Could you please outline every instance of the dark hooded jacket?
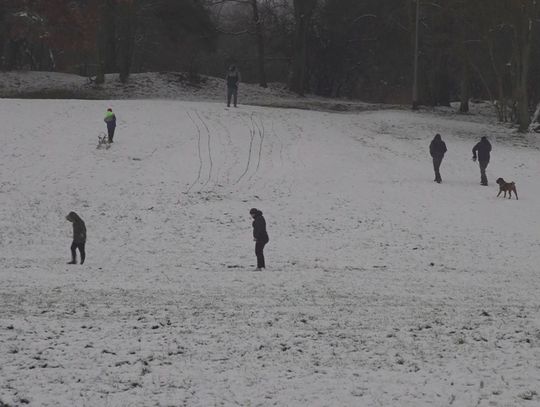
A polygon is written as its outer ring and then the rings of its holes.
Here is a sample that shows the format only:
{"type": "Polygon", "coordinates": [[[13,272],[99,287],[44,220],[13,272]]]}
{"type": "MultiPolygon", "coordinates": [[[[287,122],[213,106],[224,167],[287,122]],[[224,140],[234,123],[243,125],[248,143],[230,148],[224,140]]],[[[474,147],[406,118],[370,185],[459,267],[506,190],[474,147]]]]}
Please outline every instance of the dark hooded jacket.
{"type": "Polygon", "coordinates": [[[485,136],[483,137],[482,137],[480,142],[475,145],[472,151],[473,153],[473,159],[476,159],[478,153],[478,160],[482,162],[489,162],[490,160],[490,153],[492,149],[492,147],[490,143],[485,136]]]}
{"type": "Polygon", "coordinates": [[[86,243],[86,229],[84,221],[74,212],[70,212],[65,219],[72,222],[73,226],[73,241],[79,243],[86,243]]]}
{"type": "Polygon", "coordinates": [[[429,147],[430,153],[430,155],[434,158],[442,158],[447,151],[447,149],[446,145],[439,134],[437,134],[431,142],[429,147]]]}
{"type": "Polygon", "coordinates": [[[231,68],[233,69],[229,69],[226,75],[226,80],[228,89],[229,88],[237,88],[240,81],[240,75],[239,71],[235,68],[231,68]]]}
{"type": "Polygon", "coordinates": [[[258,242],[262,242],[266,243],[270,240],[266,230],[266,223],[262,211],[256,211],[254,219],[253,224],[253,233],[254,239],[258,242]]]}

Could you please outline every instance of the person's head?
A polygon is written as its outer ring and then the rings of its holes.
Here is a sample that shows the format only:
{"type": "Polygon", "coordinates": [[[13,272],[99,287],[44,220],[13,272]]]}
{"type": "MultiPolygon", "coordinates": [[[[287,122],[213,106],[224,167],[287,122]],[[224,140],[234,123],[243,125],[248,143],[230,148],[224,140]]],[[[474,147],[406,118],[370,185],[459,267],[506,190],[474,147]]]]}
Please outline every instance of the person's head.
{"type": "Polygon", "coordinates": [[[66,217],[66,221],[67,220],[71,222],[74,222],[79,219],[79,217],[75,212],[71,211],[66,217]]]}
{"type": "Polygon", "coordinates": [[[112,108],[108,108],[107,110],[108,112],[112,112],[112,108]]]}
{"type": "Polygon", "coordinates": [[[254,219],[260,212],[259,210],[255,208],[251,208],[249,214],[250,212],[250,214],[254,219]]]}
{"type": "Polygon", "coordinates": [[[232,63],[229,67],[229,71],[234,71],[236,70],[236,66],[233,64],[232,63]]]}
{"type": "Polygon", "coordinates": [[[441,135],[437,133],[434,138],[434,140],[441,140],[441,135]]]}
{"type": "Polygon", "coordinates": [[[488,141],[486,136],[482,136],[481,139],[481,141],[486,142],[484,141],[488,141]]]}

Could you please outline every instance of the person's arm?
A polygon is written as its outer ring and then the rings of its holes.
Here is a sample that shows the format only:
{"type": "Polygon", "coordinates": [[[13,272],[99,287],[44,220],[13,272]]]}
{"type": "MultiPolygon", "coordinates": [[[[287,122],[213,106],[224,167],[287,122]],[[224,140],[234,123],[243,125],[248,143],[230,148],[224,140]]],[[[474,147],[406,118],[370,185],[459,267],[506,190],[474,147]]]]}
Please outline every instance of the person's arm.
{"type": "Polygon", "coordinates": [[[477,156],[478,144],[476,144],[473,148],[472,150],[473,156],[472,158],[474,162],[477,158],[477,156]]]}
{"type": "Polygon", "coordinates": [[[254,221],[254,226],[253,235],[255,240],[257,241],[261,239],[264,233],[265,227],[265,220],[259,217],[254,221]]]}
{"type": "Polygon", "coordinates": [[[447,148],[445,143],[444,142],[442,143],[443,149],[443,153],[446,153],[447,152],[447,148]]]}

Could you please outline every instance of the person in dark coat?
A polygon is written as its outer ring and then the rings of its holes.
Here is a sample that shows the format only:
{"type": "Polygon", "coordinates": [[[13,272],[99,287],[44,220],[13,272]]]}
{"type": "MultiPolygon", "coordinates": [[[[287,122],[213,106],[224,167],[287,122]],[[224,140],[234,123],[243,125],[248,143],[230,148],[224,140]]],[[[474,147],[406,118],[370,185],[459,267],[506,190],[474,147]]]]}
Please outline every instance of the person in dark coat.
{"type": "Polygon", "coordinates": [[[439,171],[441,163],[447,150],[446,144],[441,138],[440,134],[436,134],[430,144],[429,148],[430,154],[433,159],[433,164],[435,175],[435,182],[441,183],[442,179],[439,171]]]}
{"type": "Polygon", "coordinates": [[[116,117],[111,108],[109,108],[106,113],[104,120],[107,126],[108,135],[108,139],[109,143],[113,143],[113,139],[116,126],[116,117]]]}
{"type": "Polygon", "coordinates": [[[472,160],[475,161],[478,159],[481,175],[481,185],[487,186],[488,182],[486,174],[486,169],[489,163],[490,159],[490,154],[492,147],[486,136],[482,136],[480,142],[475,145],[472,150],[473,154],[472,160]]]}
{"type": "Polygon", "coordinates": [[[85,258],[86,229],[84,221],[74,212],[70,212],[65,218],[73,224],[73,241],[71,246],[71,250],[72,260],[67,264],[77,264],[76,257],[76,249],[79,249],[81,259],[80,264],[84,264],[85,258]]]}
{"type": "Polygon", "coordinates": [[[240,74],[235,65],[231,65],[228,70],[226,75],[227,89],[227,106],[230,107],[231,99],[233,99],[234,107],[237,107],[237,103],[238,85],[240,81],[240,74]]]}
{"type": "Polygon", "coordinates": [[[257,259],[257,266],[256,270],[260,270],[265,268],[265,260],[263,251],[265,246],[269,241],[269,237],[266,230],[266,223],[262,211],[255,208],[250,209],[250,214],[254,220],[252,225],[253,227],[253,235],[255,243],[255,252],[257,259]]]}

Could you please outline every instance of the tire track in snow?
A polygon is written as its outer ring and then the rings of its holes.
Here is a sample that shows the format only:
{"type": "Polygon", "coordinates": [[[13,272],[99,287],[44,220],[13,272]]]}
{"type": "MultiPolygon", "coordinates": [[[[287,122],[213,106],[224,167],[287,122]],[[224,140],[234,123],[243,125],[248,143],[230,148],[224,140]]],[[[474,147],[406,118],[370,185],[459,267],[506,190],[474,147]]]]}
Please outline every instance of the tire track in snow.
{"type": "Polygon", "coordinates": [[[255,170],[248,180],[249,182],[258,172],[260,167],[261,161],[262,151],[265,134],[264,127],[264,123],[263,125],[262,119],[258,118],[261,122],[261,126],[258,125],[256,121],[253,120],[253,114],[251,118],[253,128],[253,132],[255,135],[255,130],[256,128],[258,135],[259,133],[260,142],[258,152],[257,162],[255,170]]]}
{"type": "Polygon", "coordinates": [[[211,147],[211,136],[210,131],[205,121],[200,115],[196,110],[196,112],[197,116],[201,122],[205,129],[207,134],[207,144],[209,160],[210,166],[207,180],[206,181],[203,185],[203,187],[207,185],[210,182],[213,168],[212,152],[211,147]]]}
{"type": "Polygon", "coordinates": [[[202,170],[203,164],[201,149],[201,133],[200,129],[198,125],[188,111],[187,113],[188,116],[195,126],[197,130],[198,139],[197,146],[198,144],[198,149],[199,167],[197,177],[190,186],[185,193],[189,193],[194,186],[198,183],[201,177],[202,170]]]}
{"type": "Polygon", "coordinates": [[[227,144],[227,138],[231,138],[227,133],[228,129],[224,127],[219,116],[213,118],[206,116],[208,125],[213,128],[214,139],[213,137],[214,145],[213,151],[214,153],[214,167],[216,168],[214,172],[214,179],[215,187],[222,187],[226,177],[229,162],[231,154],[228,152],[233,150],[230,145],[227,144]],[[220,151],[216,149],[220,147],[220,151]]]}
{"type": "Polygon", "coordinates": [[[248,157],[246,167],[244,171],[236,181],[233,185],[237,185],[247,173],[248,172],[251,160],[251,156],[253,147],[253,143],[255,134],[255,131],[252,127],[250,130],[249,128],[250,134],[250,142],[249,146],[248,157]]]}

